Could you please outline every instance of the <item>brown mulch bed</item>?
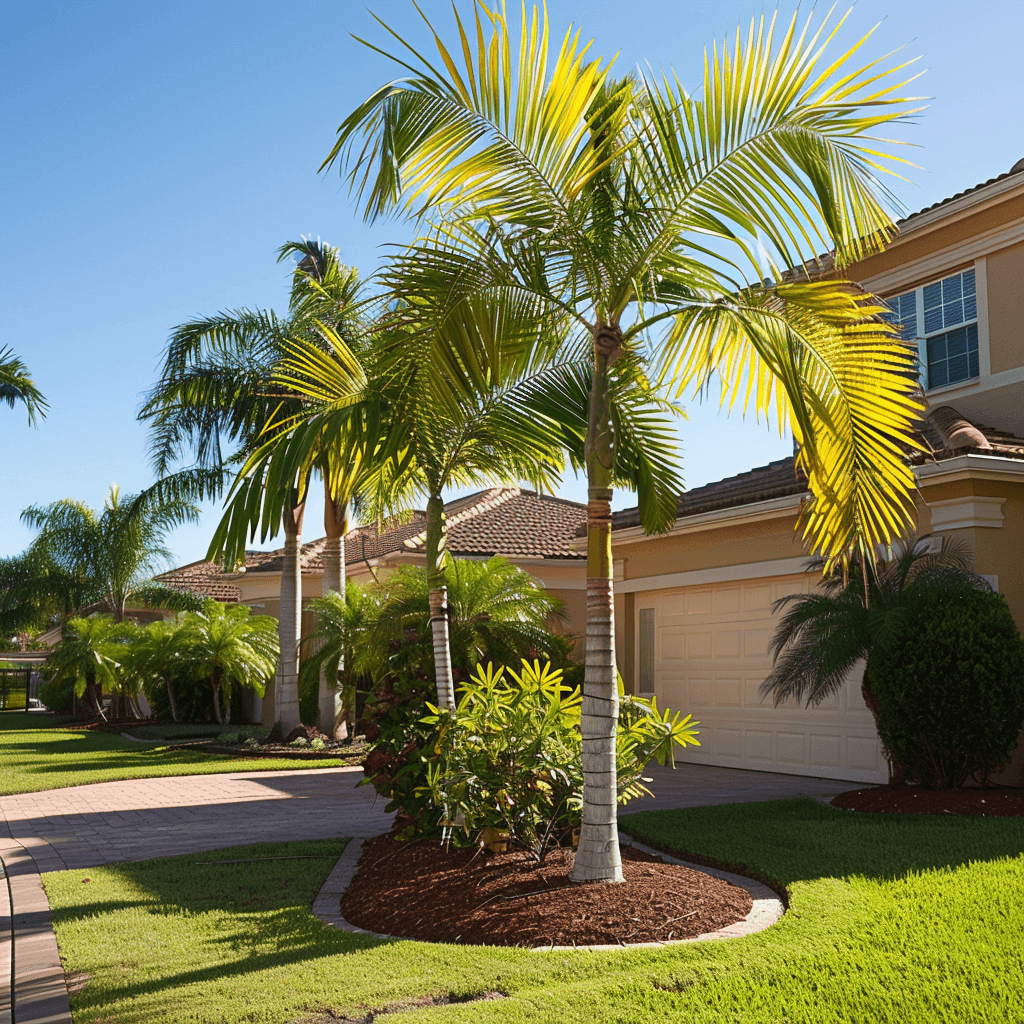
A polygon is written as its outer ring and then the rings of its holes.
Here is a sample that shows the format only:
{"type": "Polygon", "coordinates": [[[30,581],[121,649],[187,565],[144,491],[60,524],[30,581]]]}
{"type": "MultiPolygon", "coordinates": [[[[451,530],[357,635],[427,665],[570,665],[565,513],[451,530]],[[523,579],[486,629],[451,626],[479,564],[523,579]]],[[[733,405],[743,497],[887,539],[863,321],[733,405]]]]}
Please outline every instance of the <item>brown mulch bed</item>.
{"type": "Polygon", "coordinates": [[[1024,815],[1024,789],[990,789],[974,788],[955,790],[928,790],[913,786],[881,786],[849,791],[833,797],[832,805],[839,808],[875,813],[972,815],[976,816],[1007,817],[1024,815]]]}
{"type": "Polygon", "coordinates": [[[445,850],[436,841],[401,842],[387,835],[366,842],[357,873],[341,902],[342,915],[353,925],[380,933],[429,941],[519,946],[590,945],[677,940],[715,931],[745,918],[753,906],[749,892],[706,874],[623,847],[624,885],[582,885],[571,882],[572,851],[555,850],[540,868],[520,852],[488,857],[475,850],[445,850]]]}

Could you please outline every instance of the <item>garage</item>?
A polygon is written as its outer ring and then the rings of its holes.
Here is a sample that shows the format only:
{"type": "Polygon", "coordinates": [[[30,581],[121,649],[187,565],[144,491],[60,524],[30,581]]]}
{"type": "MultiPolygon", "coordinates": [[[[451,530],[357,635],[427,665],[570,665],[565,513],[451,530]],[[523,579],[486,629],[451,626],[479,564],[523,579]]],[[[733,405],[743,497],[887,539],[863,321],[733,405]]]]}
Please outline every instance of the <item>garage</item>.
{"type": "Polygon", "coordinates": [[[635,603],[639,690],[656,693],[660,707],[671,707],[700,720],[700,747],[688,747],[679,759],[695,763],[875,783],[887,781],[887,768],[871,715],[860,694],[859,676],[849,681],[838,694],[809,710],[792,702],[776,708],[761,701],[757,689],[772,667],[767,648],[777,621],[770,611],[774,600],[811,589],[813,576],[802,574],[636,592],[635,603]]]}

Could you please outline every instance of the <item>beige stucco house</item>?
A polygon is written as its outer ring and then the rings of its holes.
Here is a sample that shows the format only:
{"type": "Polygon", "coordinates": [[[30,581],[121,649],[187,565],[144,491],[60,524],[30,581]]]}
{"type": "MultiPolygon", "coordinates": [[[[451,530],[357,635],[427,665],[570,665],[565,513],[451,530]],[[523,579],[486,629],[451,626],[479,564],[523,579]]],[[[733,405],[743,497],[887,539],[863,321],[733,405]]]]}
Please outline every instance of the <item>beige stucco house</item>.
{"type": "MultiPolygon", "coordinates": [[[[770,608],[776,599],[815,586],[815,577],[803,571],[807,558],[794,527],[806,490],[790,458],[682,494],[676,524],[666,536],[645,537],[634,509],[616,513],[613,520],[618,662],[629,689],[658,694],[659,702],[693,714],[701,723],[701,747],[688,749],[683,758],[698,763],[872,782],[886,782],[887,768],[856,678],[834,699],[812,710],[790,705],[776,709],[760,701],[757,688],[771,669],[767,646],[776,622],[770,608]]],[[[887,250],[853,267],[849,277],[890,302],[907,338],[917,340],[928,417],[921,430],[924,453],[913,460],[920,489],[917,507],[919,533],[959,536],[973,551],[976,569],[1006,596],[1019,626],[1024,630],[1024,163],[1008,172],[905,219],[887,250]]],[[[1024,784],[1023,743],[1003,781],[1024,784]]]]}

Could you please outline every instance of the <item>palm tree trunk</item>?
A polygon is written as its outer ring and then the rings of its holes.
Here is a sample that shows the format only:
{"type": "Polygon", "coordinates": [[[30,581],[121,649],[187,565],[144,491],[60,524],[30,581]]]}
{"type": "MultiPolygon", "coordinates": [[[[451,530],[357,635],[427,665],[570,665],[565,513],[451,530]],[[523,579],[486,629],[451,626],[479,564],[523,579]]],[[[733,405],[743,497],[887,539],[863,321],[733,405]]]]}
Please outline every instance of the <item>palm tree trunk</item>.
{"type": "MultiPolygon", "coordinates": [[[[346,501],[335,499],[330,492],[329,485],[325,482],[324,522],[326,538],[322,555],[323,567],[323,592],[336,591],[344,598],[346,585],[345,538],[348,531],[348,505],[346,501]]],[[[344,654],[338,664],[338,678],[328,680],[326,668],[320,670],[318,706],[319,710],[318,723],[320,730],[338,740],[347,738],[348,733],[345,718],[344,694],[340,684],[340,677],[344,670],[344,654]]]]}
{"type": "Polygon", "coordinates": [[[279,628],[280,652],[278,670],[275,677],[274,708],[274,724],[280,723],[285,735],[300,724],[298,686],[298,670],[299,666],[298,645],[300,639],[302,594],[300,540],[304,507],[303,503],[285,510],[283,517],[285,541],[280,589],[279,628]]]}
{"type": "Polygon", "coordinates": [[[445,552],[447,540],[444,507],[441,495],[430,495],[427,505],[427,524],[426,533],[428,592],[436,680],[437,706],[455,711],[455,703],[449,640],[447,589],[444,580],[445,552]]]}
{"type": "Polygon", "coordinates": [[[621,336],[616,329],[598,328],[595,332],[595,363],[590,395],[589,418],[585,452],[588,476],[588,513],[587,620],[583,698],[581,720],[584,791],[580,840],[571,877],[576,882],[623,882],[617,828],[616,736],[619,705],[614,640],[613,574],[611,552],[611,508],[614,451],[608,386],[608,367],[621,349],[621,336]]]}
{"type": "Polygon", "coordinates": [[[213,704],[215,717],[218,724],[223,724],[219,678],[219,670],[214,668],[211,682],[213,694],[213,704]]]}
{"type": "Polygon", "coordinates": [[[165,687],[169,702],[173,722],[177,724],[180,722],[174,692],[174,688],[170,678],[165,678],[165,687]]]}

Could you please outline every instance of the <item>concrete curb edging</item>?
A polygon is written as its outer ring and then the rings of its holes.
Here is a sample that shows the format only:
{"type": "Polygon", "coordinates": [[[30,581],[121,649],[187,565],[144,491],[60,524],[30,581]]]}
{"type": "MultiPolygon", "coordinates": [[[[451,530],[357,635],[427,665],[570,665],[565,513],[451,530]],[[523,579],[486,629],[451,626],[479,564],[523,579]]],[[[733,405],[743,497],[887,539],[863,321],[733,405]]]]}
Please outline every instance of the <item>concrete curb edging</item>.
{"type": "Polygon", "coordinates": [[[0,1001],[0,1024],[14,1021],[18,1024],[72,1024],[69,996],[53,928],[49,903],[41,884],[38,868],[30,852],[15,840],[0,840],[0,863],[4,871],[0,883],[9,899],[0,900],[0,926],[4,933],[0,938],[0,969],[6,972],[2,989],[11,989],[7,1002],[0,1001]]]}
{"type": "MultiPolygon", "coordinates": [[[[763,931],[779,921],[784,913],[783,903],[776,892],[766,885],[751,878],[678,859],[644,845],[623,834],[619,842],[642,852],[661,858],[667,863],[680,865],[709,875],[746,890],[753,900],[752,909],[744,919],[716,931],[689,938],[652,942],[570,946],[534,946],[532,952],[564,952],[569,951],[602,952],[665,947],[702,941],[735,938],[763,931]]],[[[422,941],[378,933],[357,927],[345,920],[340,911],[340,902],[355,875],[365,839],[351,839],[323,885],[312,905],[312,913],[326,924],[348,932],[397,942],[408,941],[422,941]]]]}

